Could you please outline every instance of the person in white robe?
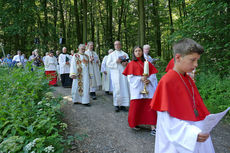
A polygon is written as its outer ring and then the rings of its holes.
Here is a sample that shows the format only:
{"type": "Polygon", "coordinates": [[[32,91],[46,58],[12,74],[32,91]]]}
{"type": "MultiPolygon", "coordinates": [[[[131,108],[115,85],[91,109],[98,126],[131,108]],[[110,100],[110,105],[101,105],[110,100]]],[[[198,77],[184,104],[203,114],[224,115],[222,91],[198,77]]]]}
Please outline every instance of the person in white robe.
{"type": "Polygon", "coordinates": [[[79,47],[79,53],[76,53],[73,57],[71,61],[70,72],[70,76],[73,80],[72,89],[72,100],[74,104],[79,104],[77,103],[83,104],[86,106],[90,106],[90,101],[89,92],[90,88],[89,81],[89,60],[88,56],[84,53],[85,51],[85,46],[84,44],[80,44],[79,47]]]}
{"type": "Polygon", "coordinates": [[[89,65],[90,81],[90,94],[92,97],[94,101],[96,98],[96,91],[99,87],[100,86],[102,85],[101,80],[101,76],[99,67],[100,61],[98,56],[96,52],[94,51],[93,50],[94,46],[93,42],[89,41],[87,45],[88,49],[85,53],[87,56],[88,54],[89,60],[89,65]]]}
{"type": "Polygon", "coordinates": [[[112,75],[111,75],[113,90],[113,104],[115,107],[115,112],[119,112],[121,110],[127,111],[126,107],[130,106],[129,105],[129,95],[130,95],[129,91],[129,87],[127,79],[122,73],[128,63],[129,56],[128,55],[128,54],[121,50],[121,45],[120,41],[115,41],[114,44],[115,51],[108,55],[108,58],[106,63],[111,72],[112,75]]]}
{"type": "Polygon", "coordinates": [[[17,64],[17,66],[22,66],[24,62],[24,57],[23,57],[21,52],[19,49],[17,52],[17,55],[14,56],[12,62],[13,60],[13,65],[17,64]]]}
{"type": "MultiPolygon", "coordinates": [[[[110,70],[106,64],[108,57],[109,56],[105,56],[102,61],[101,67],[102,77],[102,90],[105,91],[106,94],[109,94],[111,92],[112,94],[113,89],[112,85],[111,74],[110,70]]],[[[108,54],[111,54],[113,51],[113,49],[110,49],[108,52],[108,54]]]]}
{"type": "Polygon", "coordinates": [[[171,117],[166,111],[164,112],[157,111],[157,120],[159,121],[160,120],[164,122],[157,122],[157,125],[156,130],[157,128],[156,136],[155,153],[207,153],[215,153],[215,151],[211,140],[211,136],[209,136],[207,140],[203,142],[197,142],[198,138],[197,137],[198,135],[201,131],[201,123],[204,121],[197,121],[197,122],[181,120],[174,117],[171,117]],[[161,143],[159,142],[164,142],[164,144],[167,144],[167,148],[163,148],[161,143]],[[166,151],[162,150],[167,150],[167,152],[166,151]]]}
{"type": "Polygon", "coordinates": [[[150,45],[147,44],[143,46],[144,58],[154,65],[155,65],[155,63],[157,59],[152,58],[149,54],[150,49],[150,45]]]}
{"type": "Polygon", "coordinates": [[[70,88],[72,85],[72,80],[69,76],[70,70],[70,59],[71,59],[69,54],[65,53],[67,52],[67,48],[65,47],[63,47],[62,52],[59,56],[58,59],[59,60],[60,72],[59,71],[61,78],[61,82],[63,87],[70,88]]]}

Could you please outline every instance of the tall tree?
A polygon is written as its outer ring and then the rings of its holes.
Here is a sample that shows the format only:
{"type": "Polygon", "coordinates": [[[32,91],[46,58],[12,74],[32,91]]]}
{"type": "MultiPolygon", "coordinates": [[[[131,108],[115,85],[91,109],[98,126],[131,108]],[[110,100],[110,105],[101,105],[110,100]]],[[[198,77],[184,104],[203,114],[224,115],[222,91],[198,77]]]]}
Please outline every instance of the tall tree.
{"type": "Polygon", "coordinates": [[[106,30],[107,28],[106,33],[106,44],[111,48],[113,47],[113,43],[112,30],[113,30],[112,23],[113,13],[112,15],[113,9],[113,0],[107,0],[106,2],[107,18],[106,22],[107,20],[106,27],[107,27],[106,30]]]}
{"type": "Polygon", "coordinates": [[[159,0],[153,0],[153,10],[154,18],[153,22],[155,23],[153,23],[155,26],[155,39],[157,54],[159,56],[161,56],[161,35],[160,22],[158,10],[159,4],[159,0]]]}
{"type": "Polygon", "coordinates": [[[87,41],[87,0],[83,0],[83,43],[86,43],[87,41]]]}
{"type": "Polygon", "coordinates": [[[80,21],[78,9],[78,1],[76,0],[74,0],[74,13],[76,25],[76,32],[77,40],[77,44],[79,44],[83,42],[82,35],[81,26],[80,25],[80,21]]]}
{"type": "Polygon", "coordinates": [[[171,2],[171,0],[168,0],[168,5],[169,13],[170,23],[170,27],[171,35],[174,31],[173,22],[172,15],[171,2]]]}
{"type": "Polygon", "coordinates": [[[145,13],[144,4],[144,0],[138,0],[138,6],[139,22],[139,31],[138,29],[139,33],[139,45],[142,46],[144,45],[145,41],[145,13]]]}
{"type": "Polygon", "coordinates": [[[61,23],[61,27],[62,31],[61,29],[62,33],[60,35],[61,37],[66,38],[66,32],[65,21],[64,16],[63,5],[62,0],[59,0],[60,13],[61,23]]]}
{"type": "Polygon", "coordinates": [[[118,15],[119,19],[118,20],[118,33],[117,40],[121,40],[121,31],[122,21],[124,6],[124,0],[119,0],[119,4],[121,4],[120,7],[120,9],[118,15]]]}

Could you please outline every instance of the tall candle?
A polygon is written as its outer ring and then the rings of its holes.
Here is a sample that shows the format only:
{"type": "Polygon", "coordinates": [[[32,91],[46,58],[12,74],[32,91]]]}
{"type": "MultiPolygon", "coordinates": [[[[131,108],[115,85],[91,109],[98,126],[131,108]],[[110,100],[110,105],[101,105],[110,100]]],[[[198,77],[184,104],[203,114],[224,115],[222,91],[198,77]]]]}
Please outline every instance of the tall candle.
{"type": "Polygon", "coordinates": [[[149,75],[149,64],[147,60],[144,62],[144,73],[145,75],[149,75]]]}

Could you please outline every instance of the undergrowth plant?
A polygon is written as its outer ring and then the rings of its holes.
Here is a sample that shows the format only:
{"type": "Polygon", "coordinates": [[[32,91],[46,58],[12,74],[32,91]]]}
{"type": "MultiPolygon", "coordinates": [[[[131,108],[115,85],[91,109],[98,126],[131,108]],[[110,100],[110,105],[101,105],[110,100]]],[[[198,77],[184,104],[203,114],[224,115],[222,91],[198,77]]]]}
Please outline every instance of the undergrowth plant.
{"type": "Polygon", "coordinates": [[[67,125],[61,122],[61,118],[60,105],[61,98],[55,98],[50,90],[47,80],[44,75],[44,69],[38,69],[32,72],[28,67],[24,69],[22,68],[7,69],[5,68],[0,68],[0,137],[0,153],[13,152],[18,152],[29,153],[34,152],[38,153],[45,152],[63,152],[64,148],[64,139],[60,133],[65,129],[67,125]]]}

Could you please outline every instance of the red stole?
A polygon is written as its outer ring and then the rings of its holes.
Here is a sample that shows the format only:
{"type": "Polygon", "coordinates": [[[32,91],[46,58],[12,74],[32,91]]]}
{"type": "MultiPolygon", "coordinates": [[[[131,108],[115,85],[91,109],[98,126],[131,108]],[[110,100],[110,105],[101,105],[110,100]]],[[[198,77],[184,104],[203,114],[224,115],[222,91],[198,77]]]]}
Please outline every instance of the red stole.
{"type": "MultiPolygon", "coordinates": [[[[136,58],[139,60],[135,61],[133,60],[129,63],[128,64],[123,72],[123,75],[127,76],[128,75],[142,76],[144,71],[144,62],[139,59],[141,58],[136,58]]],[[[153,74],[158,73],[158,70],[149,62],[148,61],[149,65],[149,75],[153,74]]]]}
{"type": "Polygon", "coordinates": [[[170,60],[166,68],[165,72],[167,72],[171,69],[173,69],[174,65],[174,58],[170,60]]]}
{"type": "Polygon", "coordinates": [[[173,70],[169,70],[160,80],[151,102],[151,108],[157,111],[167,111],[170,115],[171,116],[182,120],[193,121],[199,121],[204,119],[209,113],[205,105],[204,104],[202,99],[195,84],[190,77],[186,74],[184,76],[180,74],[173,70]],[[194,112],[194,106],[191,94],[192,93],[192,89],[191,85],[193,86],[195,99],[196,108],[198,112],[199,116],[196,116],[194,112]],[[184,83],[185,82],[188,88],[186,88],[186,87],[184,83]],[[181,75],[182,79],[181,79],[179,75],[181,75]],[[190,90],[190,94],[188,90],[188,89],[190,90]],[[188,80],[190,80],[190,84],[189,82],[188,80]],[[182,80],[183,78],[184,82],[182,80]]]}

